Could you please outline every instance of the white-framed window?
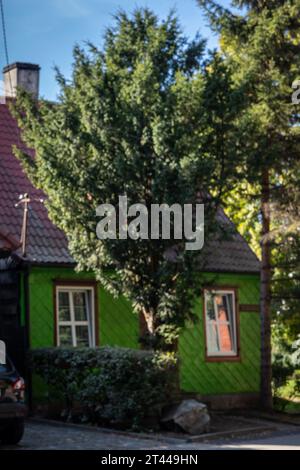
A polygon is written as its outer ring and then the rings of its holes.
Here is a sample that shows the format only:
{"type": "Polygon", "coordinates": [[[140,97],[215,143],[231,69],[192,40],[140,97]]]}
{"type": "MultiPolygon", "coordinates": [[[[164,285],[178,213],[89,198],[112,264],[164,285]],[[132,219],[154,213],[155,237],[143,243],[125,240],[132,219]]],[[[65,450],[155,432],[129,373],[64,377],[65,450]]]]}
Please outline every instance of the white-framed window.
{"type": "Polygon", "coordinates": [[[57,346],[68,347],[95,347],[95,294],[94,287],[78,286],[65,286],[56,286],[56,309],[57,341],[57,346]]]}
{"type": "Polygon", "coordinates": [[[213,290],[205,290],[204,294],[205,310],[205,325],[206,341],[207,357],[238,357],[237,317],[236,306],[235,290],[219,289],[213,290]]]}

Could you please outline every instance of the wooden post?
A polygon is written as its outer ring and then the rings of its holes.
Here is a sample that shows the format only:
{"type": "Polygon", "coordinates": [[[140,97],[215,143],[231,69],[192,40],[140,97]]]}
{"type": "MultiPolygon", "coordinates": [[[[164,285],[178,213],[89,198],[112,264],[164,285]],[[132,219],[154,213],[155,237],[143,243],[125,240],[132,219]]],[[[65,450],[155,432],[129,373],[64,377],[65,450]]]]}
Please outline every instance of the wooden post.
{"type": "Polygon", "coordinates": [[[262,190],[261,205],[262,227],[261,254],[262,259],[261,272],[261,298],[260,302],[261,324],[261,404],[264,409],[272,409],[273,405],[271,383],[272,378],[271,355],[271,246],[269,237],[270,231],[271,214],[270,207],[270,192],[269,169],[265,167],[262,174],[262,190]]]}

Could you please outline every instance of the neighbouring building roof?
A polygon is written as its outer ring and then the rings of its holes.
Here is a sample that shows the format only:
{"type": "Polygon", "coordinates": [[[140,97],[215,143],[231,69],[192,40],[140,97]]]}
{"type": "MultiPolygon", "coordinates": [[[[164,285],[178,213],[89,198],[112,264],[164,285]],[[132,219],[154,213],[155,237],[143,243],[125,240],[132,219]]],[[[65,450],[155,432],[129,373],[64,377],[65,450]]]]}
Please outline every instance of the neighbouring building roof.
{"type": "Polygon", "coordinates": [[[225,238],[219,236],[219,239],[211,240],[204,245],[205,260],[204,267],[206,272],[228,272],[251,273],[256,273],[260,271],[260,262],[256,255],[252,250],[247,242],[237,230],[234,224],[226,215],[222,209],[219,209],[217,215],[217,219],[224,228],[228,227],[229,236],[225,238]]]}
{"type": "MultiPolygon", "coordinates": [[[[18,254],[18,241],[21,233],[23,214],[23,206],[15,207],[20,195],[27,193],[34,199],[40,199],[45,197],[44,193],[33,186],[25,174],[18,159],[13,155],[12,146],[16,145],[25,148],[21,141],[20,131],[6,104],[0,104],[0,250],[15,250],[18,254]]],[[[74,264],[74,260],[69,253],[65,234],[54,225],[49,219],[47,210],[41,202],[34,201],[30,204],[26,252],[27,259],[32,262],[40,264],[74,264]]],[[[232,223],[224,213],[220,211],[218,217],[224,223],[231,226],[234,232],[230,240],[213,241],[207,244],[205,248],[208,253],[204,271],[213,272],[226,272],[257,273],[261,267],[258,259],[245,240],[237,231],[232,223]]]]}

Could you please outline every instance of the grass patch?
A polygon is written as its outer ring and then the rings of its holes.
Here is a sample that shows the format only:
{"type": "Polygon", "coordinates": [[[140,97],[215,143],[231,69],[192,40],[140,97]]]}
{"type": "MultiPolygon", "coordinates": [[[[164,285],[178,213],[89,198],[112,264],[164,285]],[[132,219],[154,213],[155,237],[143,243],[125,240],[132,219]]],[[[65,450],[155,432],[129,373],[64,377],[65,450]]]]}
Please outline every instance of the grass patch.
{"type": "Polygon", "coordinates": [[[274,409],[277,411],[284,412],[290,414],[299,414],[300,416],[300,402],[279,397],[275,397],[274,400],[274,409]]]}

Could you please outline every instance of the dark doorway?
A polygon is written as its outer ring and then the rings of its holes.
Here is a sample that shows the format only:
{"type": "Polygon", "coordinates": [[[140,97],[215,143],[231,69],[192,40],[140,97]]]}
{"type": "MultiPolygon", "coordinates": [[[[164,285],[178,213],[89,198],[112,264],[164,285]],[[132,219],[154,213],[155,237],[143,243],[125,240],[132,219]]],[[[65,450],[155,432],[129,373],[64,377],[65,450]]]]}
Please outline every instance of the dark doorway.
{"type": "Polygon", "coordinates": [[[0,339],[4,341],[6,345],[7,352],[10,357],[21,374],[25,374],[25,329],[22,324],[21,311],[21,262],[16,256],[12,255],[4,258],[0,258],[0,339]]]}

